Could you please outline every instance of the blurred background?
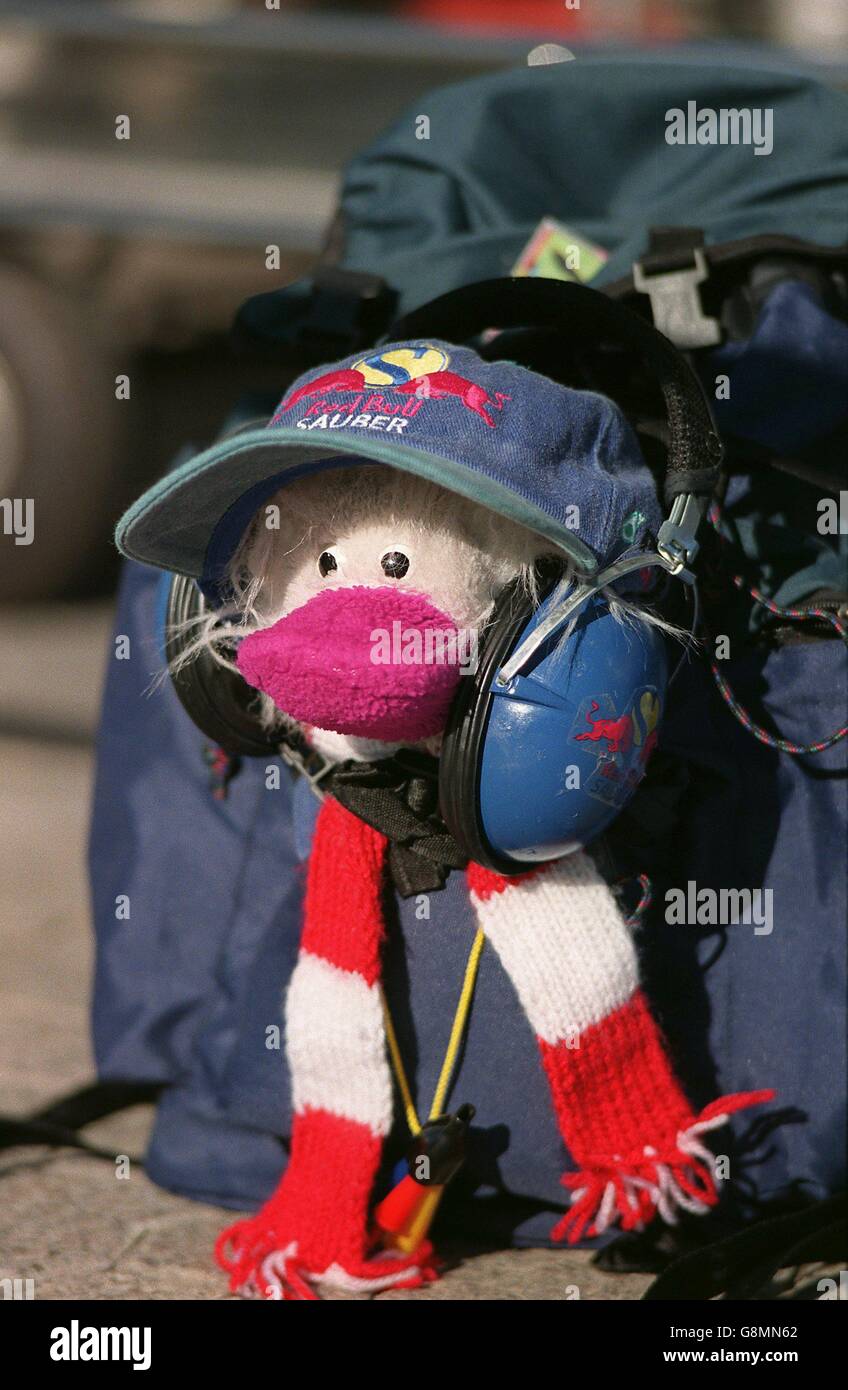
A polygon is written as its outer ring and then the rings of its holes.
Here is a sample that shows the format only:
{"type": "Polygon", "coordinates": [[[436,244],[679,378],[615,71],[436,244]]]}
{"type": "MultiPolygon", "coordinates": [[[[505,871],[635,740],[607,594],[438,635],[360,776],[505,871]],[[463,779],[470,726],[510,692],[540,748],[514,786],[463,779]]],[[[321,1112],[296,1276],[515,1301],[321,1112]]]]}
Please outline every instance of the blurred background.
{"type": "MultiPolygon", "coordinates": [[[[90,942],[84,860],[96,720],[119,572],[111,531],[121,510],[187,446],[200,448],[214,438],[231,404],[248,388],[270,389],[266,367],[230,353],[226,334],[244,298],[299,278],[315,260],[333,212],[340,167],[423,92],[442,83],[522,62],[545,39],[569,46],[719,44],[742,40],[796,49],[842,86],[848,72],[848,0],[347,0],[0,0],[0,499],[35,499],[34,543],[17,546],[5,523],[0,532],[0,960],[0,1111],[25,1111],[91,1075],[87,1021],[90,942]],[[116,141],[117,116],[131,117],[131,140],[116,141]],[[267,245],[280,246],[279,270],[266,269],[267,245]],[[129,377],[129,400],[116,400],[117,376],[129,377]]],[[[62,1210],[79,1241],[103,1248],[104,1201],[93,1187],[88,1216],[75,1214],[69,1194],[83,1192],[72,1158],[51,1159],[58,1201],[45,1209],[43,1160],[22,1163],[11,1150],[7,1202],[17,1200],[17,1214],[0,1249],[0,1273],[27,1273],[62,1210]]],[[[131,1183],[141,1203],[165,1199],[131,1183]]]]}
{"type": "Polygon", "coordinates": [[[752,39],[798,47],[836,73],[848,47],[848,0],[601,0],[376,0],[330,5],[312,0],[0,0],[0,496],[33,498],[38,519],[34,544],[16,546],[0,535],[0,593],[7,599],[49,599],[107,592],[116,579],[110,526],[125,504],[168,465],[180,447],[209,441],[227,404],[256,379],[254,363],[229,356],[225,335],[234,312],[246,295],[297,279],[314,260],[333,211],[339,168],[426,89],[525,59],[530,48],[546,38],[582,45],[752,39]],[[116,375],[130,376],[130,400],[115,401],[116,375]],[[265,247],[280,246],[280,270],[266,269],[265,247]],[[115,139],[119,114],[131,119],[130,140],[115,139]]]}

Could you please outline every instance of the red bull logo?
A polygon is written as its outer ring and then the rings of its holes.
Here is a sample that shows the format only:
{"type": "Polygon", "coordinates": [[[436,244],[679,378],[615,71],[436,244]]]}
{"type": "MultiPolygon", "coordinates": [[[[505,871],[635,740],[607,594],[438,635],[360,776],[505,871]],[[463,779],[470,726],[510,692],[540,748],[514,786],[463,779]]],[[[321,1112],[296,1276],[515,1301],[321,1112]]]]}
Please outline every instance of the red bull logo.
{"type": "Polygon", "coordinates": [[[347,427],[383,430],[387,433],[402,433],[409,419],[417,413],[426,401],[453,398],[478,417],[491,429],[497,424],[493,412],[499,411],[510,397],[501,391],[490,395],[486,389],[449,369],[450,357],[444,350],[427,344],[417,347],[392,349],[363,358],[352,367],[337,369],[309,381],[285,398],[271,423],[279,423],[287,413],[306,400],[311,400],[310,408],[297,424],[299,428],[334,428],[347,427]],[[334,409],[339,403],[330,399],[331,392],[356,396],[353,402],[343,402],[345,410],[334,409]]]}
{"type": "Polygon", "coordinates": [[[633,742],[633,722],[630,714],[624,714],[617,719],[593,718],[593,713],[600,708],[598,702],[593,700],[589,711],[586,715],[586,719],[590,726],[589,730],[576,735],[576,742],[586,741],[597,742],[604,739],[607,743],[610,754],[628,752],[633,742]]]}
{"type": "Polygon", "coordinates": [[[643,688],[630,708],[619,714],[615,713],[609,696],[592,699],[580,718],[582,725],[572,735],[575,742],[597,744],[597,764],[586,785],[589,794],[612,805],[622,804],[628,792],[640,783],[657,742],[661,702],[654,690],[643,688]],[[606,706],[605,712],[599,715],[602,700],[606,706]]]}

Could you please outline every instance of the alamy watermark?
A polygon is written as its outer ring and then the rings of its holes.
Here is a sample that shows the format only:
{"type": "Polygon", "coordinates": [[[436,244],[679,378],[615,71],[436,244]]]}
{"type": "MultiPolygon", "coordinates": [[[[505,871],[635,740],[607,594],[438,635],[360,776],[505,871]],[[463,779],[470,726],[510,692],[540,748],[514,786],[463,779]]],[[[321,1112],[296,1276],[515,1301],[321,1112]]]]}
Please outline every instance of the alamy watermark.
{"type": "Polygon", "coordinates": [[[31,545],[34,539],[34,500],[30,498],[15,498],[5,497],[0,500],[0,525],[5,536],[13,536],[15,545],[31,545]]]}
{"type": "Polygon", "coordinates": [[[699,108],[695,100],[689,100],[685,108],[670,108],[665,113],[666,128],[665,139],[669,145],[742,145],[753,146],[754,155],[769,155],[773,149],[773,108],[699,108]]]}
{"type": "Polygon", "coordinates": [[[771,935],[773,928],[773,890],[760,888],[698,888],[696,881],[688,880],[685,888],[670,888],[665,893],[665,921],[671,925],[708,926],[754,925],[754,935],[771,935]]]}
{"type": "Polygon", "coordinates": [[[370,656],[372,663],[382,665],[414,665],[457,666],[463,675],[475,673],[478,661],[478,634],[476,628],[421,628],[417,626],[405,627],[400,620],[394,620],[390,628],[374,628],[370,634],[371,649],[370,656]]]}
{"type": "Polygon", "coordinates": [[[116,1361],[131,1362],[133,1370],[146,1370],[150,1368],[152,1359],[152,1336],[150,1327],[126,1326],[99,1327],[80,1324],[80,1319],[72,1319],[69,1326],[58,1325],[53,1328],[51,1334],[50,1358],[55,1361],[81,1361],[85,1362],[116,1361]]]}
{"type": "Polygon", "coordinates": [[[817,505],[817,531],[823,535],[848,535],[848,490],[842,489],[839,494],[838,499],[834,497],[821,498],[817,505]]]}
{"type": "Polygon", "coordinates": [[[13,1277],[0,1277],[0,1299],[18,1301],[35,1299],[35,1283],[33,1278],[13,1277]]]}

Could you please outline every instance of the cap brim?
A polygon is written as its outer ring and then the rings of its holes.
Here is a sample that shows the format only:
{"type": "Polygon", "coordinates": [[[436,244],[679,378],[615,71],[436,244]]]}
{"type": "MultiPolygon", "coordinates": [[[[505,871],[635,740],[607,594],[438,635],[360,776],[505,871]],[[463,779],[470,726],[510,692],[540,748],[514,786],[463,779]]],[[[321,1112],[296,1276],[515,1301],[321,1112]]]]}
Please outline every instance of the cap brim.
{"type": "Polygon", "coordinates": [[[366,461],[383,463],[425,479],[481,505],[544,536],[587,573],[597,569],[596,557],[576,535],[536,504],[489,475],[442,456],[393,441],[385,442],[347,432],[334,444],[306,445],[296,426],[252,429],[220,441],[187,461],[152,487],[126,512],[117,525],[115,540],[122,553],[143,563],[196,578],[203,576],[207,548],[217,524],[232,505],[251,488],[278,474],[280,486],[314,470],[317,464],[331,467],[344,456],[356,455],[366,461]]]}

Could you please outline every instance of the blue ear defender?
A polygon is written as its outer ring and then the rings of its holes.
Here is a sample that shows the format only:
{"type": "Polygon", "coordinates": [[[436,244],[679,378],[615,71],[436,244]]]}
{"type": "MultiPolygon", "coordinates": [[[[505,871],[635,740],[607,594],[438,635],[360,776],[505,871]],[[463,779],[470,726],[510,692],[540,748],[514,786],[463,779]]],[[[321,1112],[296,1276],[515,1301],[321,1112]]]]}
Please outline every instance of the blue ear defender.
{"type": "Polygon", "coordinates": [[[504,665],[563,606],[556,581],[535,612],[511,588],[501,598],[488,628],[476,674],[464,676],[443,738],[439,782],[441,812],[449,829],[472,860],[500,873],[513,874],[574,851],[601,834],[624,807],[642,780],[657,737],[668,685],[666,640],[658,627],[615,617],[605,597],[595,594],[584,602],[564,637],[558,624],[535,648],[519,673],[502,680],[504,665]]]}

